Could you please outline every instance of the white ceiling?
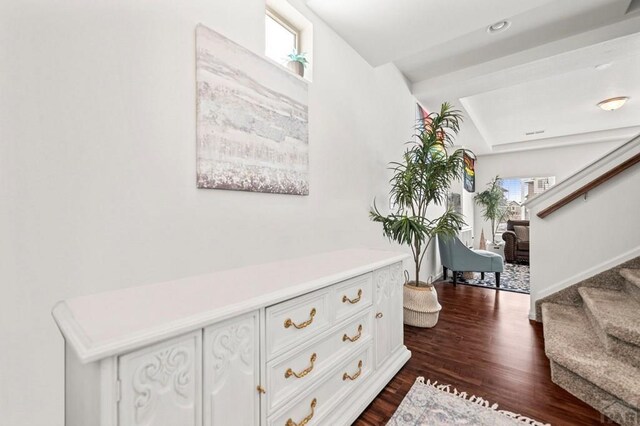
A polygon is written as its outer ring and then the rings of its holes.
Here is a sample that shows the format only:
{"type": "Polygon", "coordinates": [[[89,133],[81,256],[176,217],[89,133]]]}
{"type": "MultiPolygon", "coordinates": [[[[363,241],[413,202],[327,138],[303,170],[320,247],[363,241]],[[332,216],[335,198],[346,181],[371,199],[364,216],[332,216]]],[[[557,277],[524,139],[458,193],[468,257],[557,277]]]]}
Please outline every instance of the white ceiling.
{"type": "Polygon", "coordinates": [[[608,140],[624,140],[640,132],[640,0],[465,0],[307,0],[308,5],[374,66],[393,62],[412,84],[413,93],[427,109],[436,109],[442,101],[448,101],[460,107],[467,117],[457,141],[480,155],[493,153],[608,140]],[[614,112],[604,112],[594,105],[602,99],[623,95],[631,98],[626,107],[614,112]],[[507,19],[513,24],[506,32],[488,35],[486,27],[502,19],[507,19]],[[609,68],[597,72],[595,65],[610,62],[609,68]],[[540,130],[545,132],[531,135],[525,133],[540,130]]]}
{"type": "Polygon", "coordinates": [[[380,65],[400,59],[425,49],[459,37],[490,24],[550,2],[554,0],[360,0],[308,0],[307,4],[368,61],[374,66],[380,65]]]}
{"type": "Polygon", "coordinates": [[[613,22],[624,15],[630,0],[556,0],[518,14],[502,16],[513,24],[505,33],[487,34],[487,24],[482,24],[476,29],[446,43],[427,48],[417,54],[396,61],[397,66],[413,81],[419,81],[515,53],[574,35],[613,22]]]}
{"type": "Polygon", "coordinates": [[[640,124],[640,33],[579,50],[545,62],[550,64],[571,58],[571,65],[566,63],[551,76],[501,88],[461,98],[460,102],[478,129],[484,140],[493,146],[505,144],[636,126],[640,124]],[[631,100],[625,107],[616,111],[603,111],[595,105],[602,100],[622,95],[629,96],[631,100]],[[598,58],[611,66],[599,71],[593,58],[598,58]],[[533,135],[525,133],[544,131],[533,135]]]}

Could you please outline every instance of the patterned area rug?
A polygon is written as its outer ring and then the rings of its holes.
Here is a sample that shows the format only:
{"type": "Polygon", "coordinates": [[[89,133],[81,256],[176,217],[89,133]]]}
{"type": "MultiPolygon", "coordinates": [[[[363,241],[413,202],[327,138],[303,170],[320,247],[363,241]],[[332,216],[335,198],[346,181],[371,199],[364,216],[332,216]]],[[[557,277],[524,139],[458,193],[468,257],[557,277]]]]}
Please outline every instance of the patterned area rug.
{"type": "Polygon", "coordinates": [[[499,409],[497,404],[492,405],[482,398],[468,395],[464,392],[459,392],[455,389],[451,389],[450,385],[443,385],[428,381],[424,383],[424,378],[418,378],[388,423],[387,426],[424,426],[453,425],[477,425],[510,426],[522,425],[549,426],[532,419],[499,409]]]}
{"type": "Polygon", "coordinates": [[[500,287],[497,288],[495,284],[495,274],[491,273],[485,273],[485,280],[480,280],[481,274],[479,273],[474,273],[474,279],[463,281],[458,280],[458,284],[464,284],[502,290],[528,294],[530,293],[530,270],[529,265],[510,264],[506,263],[504,265],[504,271],[501,275],[500,283],[500,287]]]}

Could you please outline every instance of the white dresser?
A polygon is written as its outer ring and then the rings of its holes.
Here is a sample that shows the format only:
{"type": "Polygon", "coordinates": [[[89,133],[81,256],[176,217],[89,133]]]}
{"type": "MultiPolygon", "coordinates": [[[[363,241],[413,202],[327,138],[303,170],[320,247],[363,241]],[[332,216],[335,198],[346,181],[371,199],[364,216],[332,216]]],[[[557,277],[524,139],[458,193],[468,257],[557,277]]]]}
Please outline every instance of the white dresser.
{"type": "Polygon", "coordinates": [[[280,262],[255,266],[66,300],[54,306],[53,315],[66,341],[66,426],[220,426],[265,425],[276,426],[347,425],[352,423],[411,356],[403,343],[402,298],[402,262],[407,255],[374,250],[347,250],[280,262]]]}

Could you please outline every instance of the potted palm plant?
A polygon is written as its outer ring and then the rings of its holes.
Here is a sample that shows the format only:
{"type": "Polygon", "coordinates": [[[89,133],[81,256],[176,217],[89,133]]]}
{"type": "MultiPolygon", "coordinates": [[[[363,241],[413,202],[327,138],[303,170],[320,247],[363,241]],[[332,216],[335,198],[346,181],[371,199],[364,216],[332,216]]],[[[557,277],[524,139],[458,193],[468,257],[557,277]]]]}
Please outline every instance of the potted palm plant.
{"type": "Polygon", "coordinates": [[[497,230],[500,224],[508,213],[506,196],[504,194],[504,190],[501,184],[501,180],[499,176],[495,176],[487,185],[487,188],[483,191],[475,195],[474,200],[482,209],[483,218],[491,223],[492,243],[494,247],[500,244],[496,239],[497,230]]]}
{"type": "Polygon", "coordinates": [[[401,162],[389,163],[394,175],[391,179],[390,199],[394,209],[388,214],[382,214],[374,203],[370,213],[371,220],[382,224],[383,234],[390,239],[398,243],[408,245],[411,249],[414,265],[415,279],[410,282],[406,271],[407,279],[404,288],[404,318],[406,324],[432,328],[436,324],[441,307],[437,300],[437,293],[430,281],[421,281],[421,264],[432,242],[437,235],[453,236],[464,223],[462,216],[448,206],[443,214],[435,218],[426,216],[431,207],[446,205],[448,192],[452,182],[463,177],[463,149],[452,150],[453,139],[459,130],[462,117],[460,111],[454,109],[447,103],[443,103],[439,112],[430,113],[417,128],[416,140],[408,143],[401,162]]]}

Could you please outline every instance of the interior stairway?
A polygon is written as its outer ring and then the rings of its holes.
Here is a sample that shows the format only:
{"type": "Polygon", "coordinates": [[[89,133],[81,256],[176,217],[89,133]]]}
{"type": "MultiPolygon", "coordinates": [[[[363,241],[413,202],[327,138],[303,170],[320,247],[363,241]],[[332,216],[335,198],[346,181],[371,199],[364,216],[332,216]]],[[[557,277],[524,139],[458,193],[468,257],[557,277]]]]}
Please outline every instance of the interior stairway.
{"type": "Polygon", "coordinates": [[[544,329],[545,351],[551,365],[551,375],[554,382],[619,424],[640,426],[640,261],[636,260],[616,268],[540,301],[538,306],[544,329]]]}

